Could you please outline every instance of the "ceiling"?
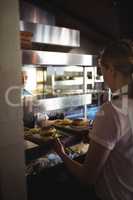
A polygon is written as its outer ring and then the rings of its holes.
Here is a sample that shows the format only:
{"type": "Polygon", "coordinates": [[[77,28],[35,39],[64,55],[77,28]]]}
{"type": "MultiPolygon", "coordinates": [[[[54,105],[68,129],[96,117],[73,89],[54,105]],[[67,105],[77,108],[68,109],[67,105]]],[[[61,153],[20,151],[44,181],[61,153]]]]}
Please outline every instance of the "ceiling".
{"type": "Polygon", "coordinates": [[[62,26],[80,30],[81,37],[81,41],[83,41],[84,45],[89,41],[96,46],[102,47],[111,41],[122,37],[133,38],[133,32],[132,21],[133,17],[132,10],[132,1],[128,0],[124,1],[125,0],[27,0],[27,1],[37,5],[43,9],[47,10],[53,14],[54,14],[57,27],[58,26],[62,26]]]}

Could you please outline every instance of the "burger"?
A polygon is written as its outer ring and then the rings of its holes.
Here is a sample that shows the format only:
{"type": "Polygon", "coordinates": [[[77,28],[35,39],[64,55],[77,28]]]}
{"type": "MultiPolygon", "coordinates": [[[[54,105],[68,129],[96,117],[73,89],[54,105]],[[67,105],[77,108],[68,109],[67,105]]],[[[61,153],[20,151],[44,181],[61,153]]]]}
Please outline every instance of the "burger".
{"type": "Polygon", "coordinates": [[[84,119],[74,119],[71,125],[74,126],[88,126],[88,120],[84,119]]]}
{"type": "Polygon", "coordinates": [[[72,122],[73,121],[67,118],[65,118],[62,120],[60,119],[55,121],[55,125],[71,125],[72,122]]]}

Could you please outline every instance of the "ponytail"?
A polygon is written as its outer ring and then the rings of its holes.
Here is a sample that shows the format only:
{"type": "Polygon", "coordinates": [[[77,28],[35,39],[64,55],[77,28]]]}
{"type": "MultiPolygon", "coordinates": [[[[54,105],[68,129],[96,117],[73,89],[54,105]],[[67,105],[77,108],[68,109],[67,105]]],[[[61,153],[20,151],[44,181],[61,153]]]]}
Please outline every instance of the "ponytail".
{"type": "Polygon", "coordinates": [[[129,99],[133,99],[133,72],[132,74],[132,78],[129,84],[128,85],[128,97],[129,99]]]}
{"type": "Polygon", "coordinates": [[[129,119],[132,132],[133,135],[133,72],[132,74],[132,78],[129,84],[128,85],[128,115],[129,119]]]}

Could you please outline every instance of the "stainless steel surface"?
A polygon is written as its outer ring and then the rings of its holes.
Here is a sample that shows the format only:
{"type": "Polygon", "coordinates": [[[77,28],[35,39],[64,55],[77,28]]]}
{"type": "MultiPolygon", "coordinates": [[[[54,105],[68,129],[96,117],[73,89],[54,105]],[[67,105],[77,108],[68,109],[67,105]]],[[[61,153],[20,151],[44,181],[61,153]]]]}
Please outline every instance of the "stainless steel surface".
{"type": "MultiPolygon", "coordinates": [[[[87,88],[87,72],[86,67],[83,67],[83,93],[86,94],[87,88]]],[[[84,107],[84,118],[87,119],[87,104],[85,104],[84,107]]]]}
{"type": "MultiPolygon", "coordinates": [[[[79,66],[71,65],[69,66],[60,66],[60,69],[58,69],[66,72],[83,72],[83,66],[79,66]]],[[[93,72],[95,67],[96,69],[97,67],[93,65],[93,61],[92,62],[92,66],[91,66],[88,68],[86,68],[87,73],[88,72],[93,72]]],[[[79,55],[87,55],[85,54],[76,54],[79,55]]],[[[92,55],[91,55],[91,59],[93,60],[92,56],[93,57],[92,55]]]]}
{"type": "Polygon", "coordinates": [[[102,90],[98,89],[87,89],[87,93],[90,94],[97,93],[95,94],[100,93],[107,93],[105,92],[109,93],[107,92],[109,91],[105,90],[100,89],[102,90]]]}
{"type": "Polygon", "coordinates": [[[67,88],[63,89],[65,88],[61,89],[63,88],[59,89],[56,89],[55,87],[56,93],[58,96],[72,95],[79,94],[77,95],[82,94],[83,94],[83,89],[74,89],[71,87],[67,88]]]}
{"type": "MultiPolygon", "coordinates": [[[[83,77],[77,80],[67,80],[59,81],[55,81],[55,87],[59,86],[63,86],[67,85],[65,86],[79,85],[83,85],[84,84],[84,80],[83,77]]],[[[87,85],[88,84],[92,84],[93,83],[91,79],[86,79],[85,82],[86,80],[85,84],[87,85]]]]}
{"type": "Polygon", "coordinates": [[[85,94],[81,95],[75,95],[63,97],[50,98],[46,99],[37,100],[38,108],[38,109],[40,112],[51,111],[67,108],[72,107],[76,107],[82,105],[91,104],[92,102],[92,98],[91,94],[85,94]]]}
{"type": "MultiPolygon", "coordinates": [[[[62,71],[69,72],[83,72],[83,67],[81,66],[74,66],[73,65],[69,66],[61,67],[62,71]]],[[[89,66],[89,68],[90,68],[90,67],[89,66]]]]}
{"type": "Polygon", "coordinates": [[[88,66],[92,66],[92,55],[84,54],[76,54],[66,53],[58,52],[40,51],[26,50],[22,50],[22,64],[29,65],[63,65],[71,65],[88,66]]]}
{"type": "Polygon", "coordinates": [[[83,82],[83,93],[85,94],[87,90],[87,83],[91,80],[86,80],[88,79],[87,76],[87,72],[86,67],[83,67],[83,80],[82,78],[83,82]]]}
{"type": "Polygon", "coordinates": [[[80,33],[78,30],[70,29],[62,27],[53,26],[49,25],[45,25],[41,24],[28,22],[20,21],[20,31],[28,31],[33,33],[32,42],[42,43],[54,45],[60,45],[74,47],[79,47],[80,45],[80,33]]]}

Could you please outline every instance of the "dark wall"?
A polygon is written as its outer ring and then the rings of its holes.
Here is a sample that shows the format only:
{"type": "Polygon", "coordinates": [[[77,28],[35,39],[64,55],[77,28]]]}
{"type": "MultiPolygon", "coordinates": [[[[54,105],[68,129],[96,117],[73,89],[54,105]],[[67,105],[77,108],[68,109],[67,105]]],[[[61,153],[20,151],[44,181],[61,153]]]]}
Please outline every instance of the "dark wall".
{"type": "Polygon", "coordinates": [[[29,22],[38,23],[51,25],[55,25],[55,19],[54,15],[49,12],[48,12],[45,10],[35,5],[23,0],[20,0],[20,20],[23,20],[29,22]]]}

